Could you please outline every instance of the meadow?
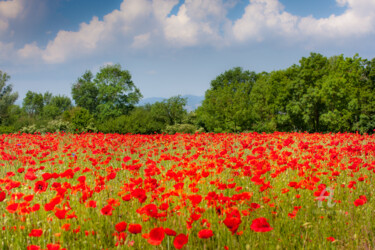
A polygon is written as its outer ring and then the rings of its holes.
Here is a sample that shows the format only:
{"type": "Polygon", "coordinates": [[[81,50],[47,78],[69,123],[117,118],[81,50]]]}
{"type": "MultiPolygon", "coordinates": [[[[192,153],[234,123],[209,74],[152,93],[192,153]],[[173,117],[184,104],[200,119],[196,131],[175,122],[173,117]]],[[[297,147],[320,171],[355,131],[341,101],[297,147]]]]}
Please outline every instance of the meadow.
{"type": "Polygon", "coordinates": [[[0,135],[0,192],[1,226],[0,231],[1,249],[293,249],[320,249],[375,248],[375,225],[371,222],[375,215],[374,185],[375,181],[375,135],[348,133],[286,133],[276,132],[271,134],[247,133],[232,134],[227,133],[129,135],[93,133],[71,134],[60,133],[0,135]]]}

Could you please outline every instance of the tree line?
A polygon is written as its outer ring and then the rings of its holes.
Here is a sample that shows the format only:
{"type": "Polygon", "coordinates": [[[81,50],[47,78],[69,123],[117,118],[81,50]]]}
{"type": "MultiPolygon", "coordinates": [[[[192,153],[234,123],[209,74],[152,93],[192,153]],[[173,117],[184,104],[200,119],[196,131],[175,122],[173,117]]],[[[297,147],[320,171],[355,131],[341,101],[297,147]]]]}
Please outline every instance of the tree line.
{"type": "Polygon", "coordinates": [[[28,133],[65,131],[72,132],[134,133],[147,134],[153,133],[232,132],[263,132],[286,131],[329,132],[349,132],[372,133],[375,128],[375,58],[371,60],[363,59],[356,55],[354,57],[334,56],[328,58],[318,53],[311,53],[309,57],[302,57],[299,62],[285,69],[258,73],[237,67],[227,70],[212,80],[201,105],[197,110],[188,113],[185,108],[187,100],[178,95],[157,103],[137,106],[142,94],[132,81],[130,72],[121,68],[118,64],[105,66],[94,76],[91,71],[87,71],[75,81],[71,90],[73,101],[69,97],[28,91],[20,107],[14,104],[18,97],[17,93],[13,93],[11,84],[7,84],[9,76],[0,70],[0,133],[20,132],[28,133]]]}

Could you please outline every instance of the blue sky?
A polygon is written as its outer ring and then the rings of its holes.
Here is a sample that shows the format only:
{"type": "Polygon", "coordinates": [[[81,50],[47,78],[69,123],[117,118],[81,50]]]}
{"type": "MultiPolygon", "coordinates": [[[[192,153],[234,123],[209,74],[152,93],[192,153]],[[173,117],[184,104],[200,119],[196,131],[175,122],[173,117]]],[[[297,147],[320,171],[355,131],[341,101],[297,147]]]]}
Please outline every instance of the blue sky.
{"type": "Polygon", "coordinates": [[[257,72],[283,69],[297,63],[302,56],[308,56],[312,51],[328,56],[343,54],[350,57],[358,53],[360,57],[370,59],[375,58],[375,0],[171,0],[6,0],[0,0],[0,69],[11,76],[10,82],[20,95],[19,104],[28,90],[45,93],[45,91],[70,96],[71,86],[86,70],[90,70],[95,74],[103,65],[119,63],[131,73],[133,81],[145,97],[168,97],[180,94],[204,95],[212,80],[224,71],[237,66],[257,72]]]}

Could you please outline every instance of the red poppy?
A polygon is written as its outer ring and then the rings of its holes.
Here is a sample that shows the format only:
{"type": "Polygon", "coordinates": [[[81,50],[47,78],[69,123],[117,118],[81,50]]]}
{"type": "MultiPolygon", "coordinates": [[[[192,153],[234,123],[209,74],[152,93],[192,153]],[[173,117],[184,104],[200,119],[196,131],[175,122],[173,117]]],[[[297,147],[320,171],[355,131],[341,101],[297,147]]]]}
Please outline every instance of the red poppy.
{"type": "Polygon", "coordinates": [[[127,226],[127,223],[123,221],[124,222],[120,222],[115,225],[115,227],[116,231],[121,232],[125,231],[127,226]]]}
{"type": "Polygon", "coordinates": [[[108,205],[104,206],[101,210],[101,214],[104,215],[112,215],[113,207],[111,205],[108,205]]]}
{"type": "Polygon", "coordinates": [[[34,188],[34,192],[37,193],[45,192],[48,186],[48,183],[44,181],[37,181],[35,184],[34,188]]]}
{"type": "Polygon", "coordinates": [[[366,201],[362,199],[358,199],[354,201],[354,205],[357,206],[361,206],[365,204],[366,202],[366,201]]]}
{"type": "Polygon", "coordinates": [[[163,240],[165,236],[164,229],[161,227],[157,228],[155,228],[150,231],[148,241],[151,245],[160,245],[163,240]]]}
{"type": "Polygon", "coordinates": [[[47,244],[47,250],[60,250],[61,246],[58,244],[47,244]]]}
{"type": "Polygon", "coordinates": [[[3,191],[1,192],[0,193],[0,202],[2,202],[6,197],[6,193],[3,191]]]}
{"type": "Polygon", "coordinates": [[[61,219],[65,219],[66,215],[66,213],[69,211],[62,209],[58,209],[56,208],[55,214],[57,218],[61,219]]]}
{"type": "Polygon", "coordinates": [[[168,236],[176,236],[176,232],[173,230],[169,228],[165,228],[164,231],[168,236]]]}
{"type": "Polygon", "coordinates": [[[173,244],[176,249],[181,249],[184,245],[188,243],[188,238],[187,236],[183,234],[181,234],[177,235],[174,239],[173,244]]]}
{"type": "Polygon", "coordinates": [[[42,229],[32,229],[30,233],[29,234],[30,237],[39,237],[41,236],[43,232],[42,229]]]}
{"type": "Polygon", "coordinates": [[[32,193],[31,195],[27,195],[23,197],[24,200],[30,202],[32,199],[33,201],[34,196],[32,193]]]}
{"type": "Polygon", "coordinates": [[[97,205],[96,202],[97,201],[91,200],[86,203],[86,207],[89,207],[96,208],[97,205]]]}
{"type": "Polygon", "coordinates": [[[241,216],[239,211],[237,210],[233,210],[231,213],[227,214],[227,216],[225,220],[223,222],[232,233],[232,234],[236,233],[242,221],[241,220],[241,216]]]}
{"type": "Polygon", "coordinates": [[[327,240],[333,242],[335,241],[335,238],[333,237],[328,237],[327,240]]]}
{"type": "Polygon", "coordinates": [[[36,245],[29,245],[28,247],[27,245],[27,250],[39,250],[42,248],[40,246],[36,245]]]}
{"type": "Polygon", "coordinates": [[[204,239],[211,238],[213,235],[213,231],[209,229],[203,229],[198,232],[198,237],[202,239],[204,239]]]}
{"type": "Polygon", "coordinates": [[[33,171],[27,171],[27,172],[24,177],[25,180],[29,180],[32,181],[36,179],[37,179],[37,177],[33,171]]]}
{"type": "Polygon", "coordinates": [[[6,208],[9,213],[15,213],[17,210],[19,205],[18,203],[15,203],[8,205],[6,208]]]}
{"type": "Polygon", "coordinates": [[[251,226],[251,230],[255,231],[256,232],[267,232],[272,230],[274,229],[270,227],[269,223],[268,223],[266,218],[262,217],[255,219],[252,222],[251,226]]]}
{"type": "Polygon", "coordinates": [[[128,231],[133,234],[136,234],[141,233],[142,229],[142,226],[139,224],[129,224],[129,226],[128,231]]]}
{"type": "Polygon", "coordinates": [[[154,204],[149,204],[144,207],[144,208],[147,215],[151,217],[157,218],[158,210],[157,206],[154,204]]]}

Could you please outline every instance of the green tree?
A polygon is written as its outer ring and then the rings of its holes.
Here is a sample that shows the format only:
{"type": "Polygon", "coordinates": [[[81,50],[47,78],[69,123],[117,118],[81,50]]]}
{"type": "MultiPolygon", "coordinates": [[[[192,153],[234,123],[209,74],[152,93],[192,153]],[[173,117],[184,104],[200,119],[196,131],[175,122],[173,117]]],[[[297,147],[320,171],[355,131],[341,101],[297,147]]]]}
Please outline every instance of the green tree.
{"type": "Polygon", "coordinates": [[[289,91],[291,98],[286,107],[288,114],[292,120],[295,130],[310,131],[321,131],[320,116],[324,111],[324,104],[322,100],[321,91],[322,85],[328,73],[328,59],[320,54],[312,53],[308,58],[303,57],[300,61],[300,65],[296,67],[292,66],[297,71],[297,75],[292,79],[288,85],[289,91]]]}
{"type": "Polygon", "coordinates": [[[96,85],[93,81],[93,75],[91,71],[87,71],[73,84],[72,89],[72,96],[74,101],[77,106],[87,109],[92,114],[96,113],[96,109],[98,105],[98,89],[96,85]]]}
{"type": "Polygon", "coordinates": [[[23,108],[26,112],[28,114],[31,116],[36,116],[42,113],[44,105],[44,103],[43,94],[30,91],[29,90],[26,94],[25,98],[23,100],[23,108]]]}
{"type": "Polygon", "coordinates": [[[258,76],[255,72],[243,71],[242,68],[237,67],[223,73],[211,81],[211,88],[206,91],[204,100],[201,106],[197,109],[198,125],[204,127],[207,131],[224,132],[229,132],[245,130],[250,128],[252,123],[250,101],[250,94],[253,86],[258,76]]]}
{"type": "Polygon", "coordinates": [[[151,106],[151,112],[155,120],[159,121],[166,125],[171,125],[178,124],[182,123],[183,120],[187,114],[187,112],[184,107],[185,107],[187,102],[186,98],[182,98],[181,96],[176,96],[169,98],[161,102],[157,102],[152,105],[151,106]]]}
{"type": "Polygon", "coordinates": [[[76,105],[87,109],[97,118],[102,121],[111,118],[117,117],[124,114],[128,114],[138,102],[142,96],[138,88],[134,84],[132,80],[129,71],[125,70],[122,70],[120,64],[108,65],[100,69],[93,80],[92,72],[88,71],[73,84],[72,89],[72,95],[76,105]]]}
{"type": "Polygon", "coordinates": [[[0,69],[0,124],[4,124],[7,120],[9,115],[9,108],[14,104],[18,97],[18,92],[12,93],[12,86],[11,84],[7,84],[7,80],[8,82],[10,78],[4,71],[3,73],[0,69]]]}

